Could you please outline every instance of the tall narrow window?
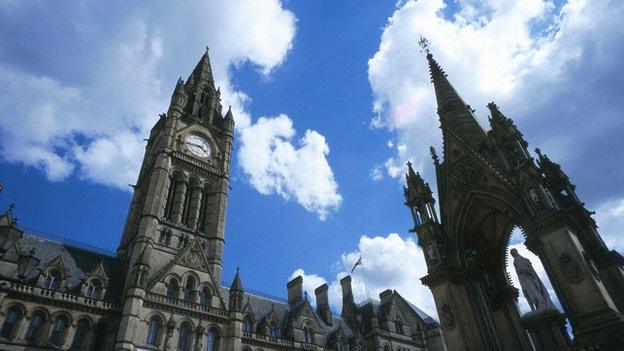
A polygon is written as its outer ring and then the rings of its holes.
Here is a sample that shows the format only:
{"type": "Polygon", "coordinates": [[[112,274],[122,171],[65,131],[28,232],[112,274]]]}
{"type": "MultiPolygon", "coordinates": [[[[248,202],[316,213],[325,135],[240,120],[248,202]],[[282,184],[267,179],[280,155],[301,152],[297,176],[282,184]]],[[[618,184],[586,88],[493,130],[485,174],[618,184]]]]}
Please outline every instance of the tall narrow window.
{"type": "Polygon", "coordinates": [[[273,338],[277,338],[278,336],[278,331],[277,324],[273,321],[272,320],[269,324],[269,337],[273,338]]]}
{"type": "Polygon", "coordinates": [[[170,298],[177,298],[178,284],[177,280],[175,278],[171,278],[167,284],[166,287],[166,296],[170,298]]]}
{"type": "Polygon", "coordinates": [[[36,343],[39,337],[42,325],[44,320],[44,316],[39,312],[31,317],[30,323],[27,330],[25,338],[28,343],[36,343]]]}
{"type": "Polygon", "coordinates": [[[218,351],[218,335],[214,330],[210,330],[207,336],[206,351],[218,351]]]}
{"type": "Polygon", "coordinates": [[[51,270],[44,281],[43,287],[46,289],[58,290],[58,289],[60,285],[60,273],[56,270],[51,270]]]}
{"type": "Polygon", "coordinates": [[[187,279],[185,288],[184,293],[184,300],[188,302],[194,302],[195,294],[195,279],[191,276],[190,275],[187,279]]]}
{"type": "Polygon", "coordinates": [[[310,327],[309,326],[305,326],[303,330],[304,334],[304,342],[307,343],[311,343],[313,342],[312,337],[312,331],[310,327]]]}
{"type": "Polygon", "coordinates": [[[22,317],[21,309],[15,307],[10,309],[6,315],[4,323],[0,331],[0,336],[5,337],[3,338],[11,339],[14,335],[16,328],[17,324],[21,321],[22,317]]]}
{"type": "Polygon", "coordinates": [[[208,209],[210,202],[210,197],[211,199],[210,193],[207,187],[203,189],[203,192],[200,206],[199,215],[197,229],[201,232],[206,232],[206,228],[205,228],[209,209],[208,209]]]}
{"type": "Polygon", "coordinates": [[[200,294],[200,304],[204,306],[208,306],[210,305],[211,295],[210,291],[207,287],[203,287],[200,294]]]}
{"type": "Polygon", "coordinates": [[[93,350],[91,351],[102,351],[106,349],[105,340],[106,342],[106,326],[104,323],[100,322],[97,326],[95,330],[95,335],[93,345],[93,350]]]}
{"type": "Polygon", "coordinates": [[[50,336],[50,342],[55,345],[60,346],[62,345],[65,336],[65,332],[68,324],[66,318],[61,316],[56,319],[53,325],[52,332],[50,336]]]}
{"type": "Polygon", "coordinates": [[[86,295],[87,297],[91,298],[96,299],[100,298],[100,294],[102,289],[102,285],[100,281],[97,279],[93,279],[95,280],[90,281],[87,288],[86,295]]]}
{"type": "Polygon", "coordinates": [[[182,212],[181,223],[188,226],[189,224],[191,199],[194,186],[190,182],[187,186],[182,212]]]}
{"type": "Polygon", "coordinates": [[[158,346],[158,336],[160,335],[161,323],[159,318],[157,317],[152,317],[149,324],[147,339],[147,343],[151,345],[158,346]]]}
{"type": "Polygon", "coordinates": [[[165,210],[165,218],[169,220],[172,220],[172,211],[174,199],[177,188],[179,184],[179,181],[175,175],[171,178],[169,190],[167,197],[166,205],[165,210]]]}
{"type": "Polygon", "coordinates": [[[190,328],[187,324],[183,324],[180,329],[179,332],[177,349],[180,350],[186,351],[189,349],[190,337],[190,328]]]}
{"type": "Polygon", "coordinates": [[[83,346],[88,327],[88,322],[87,322],[83,320],[77,323],[75,334],[72,342],[71,347],[74,350],[78,350],[82,348],[83,346]]]}
{"type": "Polygon", "coordinates": [[[252,332],[252,326],[253,324],[250,317],[247,316],[243,321],[243,332],[250,333],[252,332]]]}

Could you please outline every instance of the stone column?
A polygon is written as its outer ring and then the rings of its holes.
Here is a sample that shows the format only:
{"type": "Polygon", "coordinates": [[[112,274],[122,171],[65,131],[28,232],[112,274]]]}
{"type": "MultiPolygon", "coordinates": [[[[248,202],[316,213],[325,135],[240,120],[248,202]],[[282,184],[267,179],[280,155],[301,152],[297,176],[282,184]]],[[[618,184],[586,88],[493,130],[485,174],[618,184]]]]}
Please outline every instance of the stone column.
{"type": "Polygon", "coordinates": [[[180,182],[176,189],[176,193],[174,194],[174,198],[172,208],[172,221],[175,223],[180,223],[182,219],[182,215],[184,206],[187,189],[187,183],[184,181],[180,181],[180,182]]]}
{"type": "Polygon", "coordinates": [[[606,290],[602,281],[598,279],[598,275],[586,261],[585,253],[579,240],[573,229],[565,223],[569,220],[564,213],[555,213],[535,225],[527,240],[527,247],[539,256],[569,320],[573,329],[575,337],[575,342],[588,345],[599,345],[603,343],[607,334],[618,335],[624,334],[624,319],[606,290]]]}
{"type": "Polygon", "coordinates": [[[511,286],[505,286],[492,294],[492,315],[504,350],[532,350],[532,346],[526,331],[523,326],[520,314],[517,306],[518,290],[511,286]]]}
{"type": "Polygon", "coordinates": [[[134,332],[137,327],[137,324],[140,322],[139,317],[142,310],[144,297],[145,297],[145,290],[138,288],[131,288],[127,293],[123,309],[122,316],[120,320],[114,348],[115,351],[135,351],[134,338],[134,332]]]}
{"type": "Polygon", "coordinates": [[[26,313],[22,318],[20,322],[17,327],[17,329],[14,334],[13,338],[16,342],[17,343],[21,343],[25,341],[26,333],[32,316],[26,312],[26,313]]]}
{"type": "Polygon", "coordinates": [[[189,204],[190,208],[189,209],[189,221],[188,225],[191,230],[197,230],[197,222],[198,222],[202,199],[202,187],[197,186],[192,189],[191,194],[191,198],[189,204]]]}
{"type": "Polygon", "coordinates": [[[76,329],[76,323],[75,321],[73,322],[67,326],[67,330],[65,334],[65,337],[63,343],[64,344],[60,347],[63,349],[68,349],[71,345],[73,341],[75,335],[76,329]]]}
{"type": "Polygon", "coordinates": [[[243,315],[241,312],[235,311],[230,311],[229,316],[228,331],[227,338],[223,338],[223,342],[225,343],[225,350],[240,350],[241,348],[242,329],[243,315]]]}

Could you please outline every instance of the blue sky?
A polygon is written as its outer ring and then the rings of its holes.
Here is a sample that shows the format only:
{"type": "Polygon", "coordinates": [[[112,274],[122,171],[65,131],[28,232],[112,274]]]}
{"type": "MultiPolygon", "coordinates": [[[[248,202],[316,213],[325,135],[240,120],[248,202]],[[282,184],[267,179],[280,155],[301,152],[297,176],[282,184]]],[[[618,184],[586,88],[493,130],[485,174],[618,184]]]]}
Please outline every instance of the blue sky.
{"type": "MultiPolygon", "coordinates": [[[[340,302],[337,280],[361,254],[372,294],[391,286],[433,314],[431,295],[418,282],[426,270],[421,254],[408,231],[412,224],[402,198],[402,164],[411,159],[430,181],[434,181],[427,149],[440,143],[433,94],[423,56],[416,44],[420,35],[428,36],[434,54],[466,101],[472,105],[485,125],[485,104],[493,99],[518,125],[532,146],[541,148],[564,167],[578,187],[579,194],[597,214],[603,233],[612,247],[624,248],[617,234],[624,228],[624,173],[622,100],[624,39],[624,5],[616,1],[468,0],[445,3],[441,0],[401,1],[200,1],[174,5],[164,2],[125,4],[82,2],[47,3],[3,0],[0,9],[0,177],[6,185],[0,197],[0,209],[13,202],[21,225],[113,250],[117,246],[131,194],[127,185],[134,182],[142,155],[142,139],[167,104],[176,79],[188,75],[208,44],[216,78],[224,93],[224,105],[232,104],[238,124],[226,232],[224,279],[229,281],[239,266],[246,287],[283,296],[288,278],[302,273],[308,291],[327,280],[335,308],[340,302]]],[[[358,274],[354,279],[356,298],[366,297],[358,274]]]]}

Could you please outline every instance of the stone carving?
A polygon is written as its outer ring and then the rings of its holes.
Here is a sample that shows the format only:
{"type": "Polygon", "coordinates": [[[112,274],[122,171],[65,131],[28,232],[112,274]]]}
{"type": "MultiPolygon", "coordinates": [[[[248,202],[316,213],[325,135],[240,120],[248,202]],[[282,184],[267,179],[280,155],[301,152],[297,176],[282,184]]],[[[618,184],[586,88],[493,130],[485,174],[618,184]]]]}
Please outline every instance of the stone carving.
{"type": "Polygon", "coordinates": [[[576,284],[582,281],[584,277],[583,274],[582,269],[577,261],[568,254],[566,253],[562,253],[559,259],[561,270],[564,276],[568,279],[570,283],[576,284]]]}
{"type": "Polygon", "coordinates": [[[456,323],[454,314],[451,308],[451,306],[446,303],[443,303],[440,309],[441,311],[441,318],[443,327],[448,330],[452,330],[455,326],[456,323]]]}
{"type": "Polygon", "coordinates": [[[180,259],[179,264],[180,264],[197,269],[207,271],[208,268],[201,252],[201,247],[199,242],[195,241],[190,250],[180,259]]]}
{"type": "Polygon", "coordinates": [[[473,160],[469,158],[464,158],[457,163],[453,168],[451,175],[451,185],[455,191],[462,192],[466,190],[469,186],[477,182],[481,176],[482,170],[480,166],[473,160]]]}
{"type": "Polygon", "coordinates": [[[530,261],[526,258],[520,255],[516,249],[511,249],[510,253],[514,258],[514,267],[520,283],[523,294],[529,305],[533,311],[551,309],[555,309],[553,304],[543,283],[539,278],[530,261]]]}

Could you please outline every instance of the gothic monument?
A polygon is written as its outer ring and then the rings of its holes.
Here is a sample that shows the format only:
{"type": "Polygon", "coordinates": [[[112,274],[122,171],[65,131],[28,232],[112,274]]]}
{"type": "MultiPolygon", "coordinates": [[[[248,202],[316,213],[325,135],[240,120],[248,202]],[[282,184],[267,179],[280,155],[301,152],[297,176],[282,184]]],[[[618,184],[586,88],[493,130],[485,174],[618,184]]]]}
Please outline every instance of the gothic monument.
{"type": "MultiPolygon", "coordinates": [[[[432,81],[434,85],[443,140],[443,161],[431,147],[438,188],[440,219],[436,212],[432,192],[428,184],[408,165],[405,199],[413,217],[419,244],[425,253],[429,273],[421,279],[433,293],[448,350],[530,350],[541,347],[529,338],[516,304],[519,292],[512,285],[506,270],[506,254],[510,233],[516,225],[524,232],[526,246],[540,258],[572,328],[574,338],[572,347],[580,349],[623,349],[624,342],[624,284],[623,257],[615,251],[609,250],[599,235],[595,221],[575,193],[575,187],[558,165],[536,150],[539,160],[535,162],[528,150],[528,144],[511,119],[504,116],[494,103],[489,104],[491,129],[486,132],[478,123],[471,108],[461,99],[432,55],[428,52],[427,57],[432,81]]],[[[526,296],[537,310],[551,305],[534,273],[522,258],[518,257],[515,265],[522,271],[521,283],[526,296]]]]}

